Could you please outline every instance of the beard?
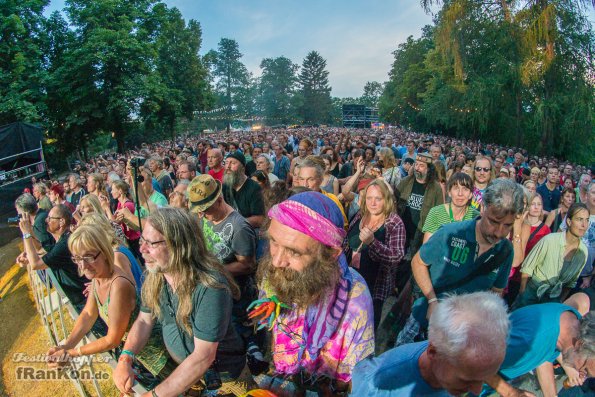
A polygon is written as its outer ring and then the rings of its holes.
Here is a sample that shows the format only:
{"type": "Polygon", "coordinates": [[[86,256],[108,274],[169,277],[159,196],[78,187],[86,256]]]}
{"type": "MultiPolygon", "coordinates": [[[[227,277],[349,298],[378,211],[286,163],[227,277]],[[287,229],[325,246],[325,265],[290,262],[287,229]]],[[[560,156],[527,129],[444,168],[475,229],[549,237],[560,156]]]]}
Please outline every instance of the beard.
{"type": "Polygon", "coordinates": [[[234,187],[234,188],[238,186],[240,182],[243,171],[244,170],[239,170],[235,171],[226,171],[224,174],[223,179],[223,183],[228,186],[234,187]]]}
{"type": "Polygon", "coordinates": [[[306,266],[301,272],[288,268],[284,268],[274,267],[270,255],[263,259],[258,268],[257,273],[257,279],[260,285],[265,280],[273,292],[281,302],[291,305],[295,304],[302,309],[318,303],[334,290],[340,278],[340,269],[336,259],[329,255],[319,254],[314,261],[306,266]]]}
{"type": "Polygon", "coordinates": [[[425,173],[424,173],[414,170],[414,174],[416,179],[420,180],[425,181],[427,176],[427,172],[425,173]]]}

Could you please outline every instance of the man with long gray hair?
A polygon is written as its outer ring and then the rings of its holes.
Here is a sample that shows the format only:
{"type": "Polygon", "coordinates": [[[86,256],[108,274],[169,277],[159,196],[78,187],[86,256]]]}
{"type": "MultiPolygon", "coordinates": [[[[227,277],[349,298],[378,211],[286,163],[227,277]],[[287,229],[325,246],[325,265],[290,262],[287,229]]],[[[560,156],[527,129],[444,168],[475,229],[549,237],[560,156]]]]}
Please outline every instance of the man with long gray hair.
{"type": "Polygon", "coordinates": [[[418,334],[426,328],[427,321],[441,296],[447,293],[466,293],[490,290],[501,294],[507,285],[513,257],[512,245],[507,238],[517,217],[522,213],[525,207],[523,189],[517,184],[509,180],[497,180],[487,187],[484,193],[481,216],[473,220],[448,224],[441,227],[421,248],[412,261],[412,272],[418,289],[414,290],[414,296],[418,297],[413,304],[412,313],[403,329],[397,337],[397,345],[413,342],[418,334]]]}
{"type": "Polygon", "coordinates": [[[496,374],[504,358],[504,351],[509,330],[509,322],[506,305],[500,297],[491,292],[476,292],[471,294],[447,297],[437,305],[431,315],[429,323],[429,340],[400,346],[386,352],[378,357],[365,360],[356,365],[353,374],[352,396],[396,397],[401,396],[455,396],[470,392],[479,394],[485,381],[496,374]]]}
{"type": "Polygon", "coordinates": [[[165,346],[178,367],[164,381],[152,390],[152,396],[179,395],[190,389],[197,395],[206,389],[212,394],[218,387],[222,393],[245,393],[254,384],[245,365],[246,361],[245,348],[231,322],[233,299],[238,297],[239,291],[231,276],[208,250],[196,217],[179,208],[161,208],[151,213],[146,222],[141,239],[141,250],[148,272],[142,288],[142,304],[140,312],[130,331],[114,374],[114,382],[122,393],[131,393],[135,377],[131,364],[134,357],[145,345],[156,322],[160,323],[165,346]]]}

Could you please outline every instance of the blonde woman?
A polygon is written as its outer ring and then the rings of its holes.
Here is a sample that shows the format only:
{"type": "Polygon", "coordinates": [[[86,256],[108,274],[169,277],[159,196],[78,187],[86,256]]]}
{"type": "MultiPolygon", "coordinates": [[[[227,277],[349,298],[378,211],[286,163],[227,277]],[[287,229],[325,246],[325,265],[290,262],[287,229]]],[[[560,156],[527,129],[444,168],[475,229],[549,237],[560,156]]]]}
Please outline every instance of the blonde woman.
{"type": "MultiPolygon", "coordinates": [[[[73,232],[68,241],[68,246],[71,253],[73,262],[79,266],[79,272],[92,281],[91,286],[91,292],[87,299],[86,305],[78,317],[70,334],[62,344],[51,348],[48,352],[48,366],[53,367],[59,367],[68,363],[68,358],[95,354],[112,350],[120,346],[127,332],[138,314],[139,304],[135,288],[135,282],[124,272],[114,264],[114,254],[110,241],[105,233],[99,228],[89,225],[81,225],[73,232]],[[107,334],[93,342],[76,347],[83,338],[91,329],[99,317],[107,324],[107,334]]],[[[150,347],[137,355],[138,361],[144,364],[147,369],[156,376],[166,367],[167,355],[156,334],[150,339],[150,347]]]]}
{"type": "Polygon", "coordinates": [[[394,191],[398,185],[401,179],[400,176],[400,171],[395,159],[394,152],[389,147],[384,147],[379,150],[378,155],[378,161],[382,168],[382,176],[384,179],[394,191]]]}

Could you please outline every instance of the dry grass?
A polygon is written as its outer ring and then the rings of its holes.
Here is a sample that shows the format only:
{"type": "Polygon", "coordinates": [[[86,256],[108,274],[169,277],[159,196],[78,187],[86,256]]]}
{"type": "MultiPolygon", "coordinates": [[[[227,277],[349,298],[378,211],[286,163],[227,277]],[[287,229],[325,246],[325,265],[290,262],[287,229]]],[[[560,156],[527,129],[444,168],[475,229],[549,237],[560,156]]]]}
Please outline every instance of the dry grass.
{"type": "MultiPolygon", "coordinates": [[[[15,362],[13,358],[21,352],[30,356],[41,354],[45,354],[51,345],[47,334],[38,315],[29,285],[26,271],[15,264],[15,258],[20,252],[22,245],[18,239],[2,247],[0,255],[0,296],[2,300],[0,304],[0,362],[0,396],[23,396],[27,395],[38,396],[44,395],[57,397],[66,396],[77,396],[78,392],[70,380],[38,381],[25,381],[16,379],[17,367],[26,366],[42,369],[48,368],[45,363],[29,363],[15,362]]],[[[95,369],[106,371],[110,376],[109,380],[100,382],[103,396],[120,396],[111,380],[111,369],[105,364],[98,365],[94,364],[95,369]]],[[[91,395],[96,395],[90,381],[85,381],[85,389],[91,395]]],[[[73,325],[67,313],[64,317],[68,329],[73,325]]]]}

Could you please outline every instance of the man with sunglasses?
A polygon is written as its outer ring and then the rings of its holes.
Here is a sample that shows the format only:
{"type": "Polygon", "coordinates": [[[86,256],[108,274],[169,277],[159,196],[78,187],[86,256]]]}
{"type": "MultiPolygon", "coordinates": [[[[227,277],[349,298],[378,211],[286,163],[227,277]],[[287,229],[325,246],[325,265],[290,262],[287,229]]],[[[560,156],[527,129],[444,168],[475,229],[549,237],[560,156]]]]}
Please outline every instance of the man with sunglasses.
{"type": "Polygon", "coordinates": [[[20,229],[23,234],[23,240],[26,256],[20,259],[19,263],[22,267],[29,266],[31,270],[40,270],[50,268],[53,272],[58,282],[66,295],[75,308],[80,312],[85,305],[86,299],[83,292],[89,280],[84,277],[79,275],[77,265],[72,261],[70,252],[67,244],[70,233],[70,226],[72,222],[72,215],[67,207],[63,203],[53,207],[46,218],[47,230],[53,237],[56,243],[46,254],[41,257],[35,248],[32,238],[33,227],[27,217],[22,217],[19,225],[20,229]]]}
{"type": "Polygon", "coordinates": [[[488,185],[495,177],[494,168],[491,159],[487,157],[479,156],[476,159],[472,168],[471,175],[474,181],[474,187],[471,205],[473,208],[479,211],[483,200],[483,193],[488,185]]]}

